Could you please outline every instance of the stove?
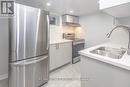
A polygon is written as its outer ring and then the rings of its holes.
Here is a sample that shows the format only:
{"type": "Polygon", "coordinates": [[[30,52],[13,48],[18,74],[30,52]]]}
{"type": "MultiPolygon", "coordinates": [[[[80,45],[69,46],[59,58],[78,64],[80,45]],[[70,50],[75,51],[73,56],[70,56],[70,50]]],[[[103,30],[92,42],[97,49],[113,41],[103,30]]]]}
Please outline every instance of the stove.
{"type": "Polygon", "coordinates": [[[80,60],[80,56],[78,52],[84,49],[85,41],[85,39],[79,38],[75,38],[75,34],[69,34],[71,33],[67,34],[63,34],[63,38],[65,39],[72,40],[72,62],[73,64],[79,62],[80,60]]]}

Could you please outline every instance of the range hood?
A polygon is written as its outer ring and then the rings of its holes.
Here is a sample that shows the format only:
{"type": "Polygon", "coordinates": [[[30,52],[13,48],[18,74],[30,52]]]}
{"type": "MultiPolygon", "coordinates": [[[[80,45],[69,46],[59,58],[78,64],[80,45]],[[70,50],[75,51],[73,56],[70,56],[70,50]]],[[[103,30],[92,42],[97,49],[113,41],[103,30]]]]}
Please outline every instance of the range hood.
{"type": "Polygon", "coordinates": [[[79,23],[79,17],[74,15],[65,14],[63,15],[62,16],[62,21],[63,25],[68,26],[76,27],[80,27],[81,25],[79,23]]]}

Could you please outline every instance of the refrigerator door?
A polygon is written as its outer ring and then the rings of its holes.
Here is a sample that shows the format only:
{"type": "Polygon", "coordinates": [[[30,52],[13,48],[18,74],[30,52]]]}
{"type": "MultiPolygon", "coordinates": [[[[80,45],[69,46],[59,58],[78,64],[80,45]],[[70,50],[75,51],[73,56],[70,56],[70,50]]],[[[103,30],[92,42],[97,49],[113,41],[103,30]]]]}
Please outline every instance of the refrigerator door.
{"type": "Polygon", "coordinates": [[[10,75],[9,80],[9,87],[39,87],[47,82],[49,78],[49,66],[48,62],[49,60],[48,56],[43,56],[33,59],[24,60],[19,62],[13,63],[10,64],[10,71],[9,75],[10,73],[9,77],[10,75]]]}
{"type": "Polygon", "coordinates": [[[9,19],[10,37],[10,60],[13,61],[17,61],[26,59],[36,57],[43,55],[48,54],[48,44],[49,38],[48,40],[49,32],[48,34],[49,24],[49,17],[47,12],[40,9],[27,6],[19,4],[15,4],[15,12],[14,17],[9,19]]]}

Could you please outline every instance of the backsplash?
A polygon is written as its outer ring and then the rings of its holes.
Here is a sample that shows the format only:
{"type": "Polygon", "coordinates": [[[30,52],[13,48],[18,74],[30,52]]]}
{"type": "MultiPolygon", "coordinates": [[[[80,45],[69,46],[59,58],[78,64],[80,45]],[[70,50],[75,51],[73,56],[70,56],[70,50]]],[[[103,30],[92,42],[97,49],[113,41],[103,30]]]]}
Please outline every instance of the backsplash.
{"type": "Polygon", "coordinates": [[[82,38],[82,28],[80,27],[76,27],[64,26],[63,28],[63,32],[66,33],[74,33],[75,34],[75,38],[82,38]]]}
{"type": "Polygon", "coordinates": [[[63,32],[66,33],[75,33],[75,28],[73,27],[68,26],[64,26],[63,28],[63,32]]]}
{"type": "Polygon", "coordinates": [[[51,41],[56,40],[62,39],[63,29],[63,28],[64,27],[60,26],[51,25],[50,28],[50,39],[51,41]]]}
{"type": "Polygon", "coordinates": [[[78,38],[83,38],[83,28],[79,27],[76,27],[75,30],[75,37],[78,38]]]}
{"type": "Polygon", "coordinates": [[[51,23],[50,28],[50,39],[51,41],[56,40],[63,39],[63,33],[75,33],[75,37],[77,38],[81,38],[82,36],[82,29],[79,27],[63,26],[62,23],[62,17],[60,15],[53,13],[51,13],[52,18],[53,16],[56,17],[56,21],[57,21],[56,25],[52,25],[51,23]]]}
{"type": "Polygon", "coordinates": [[[65,26],[61,26],[51,25],[50,28],[50,39],[51,41],[56,40],[57,40],[63,39],[63,33],[75,33],[75,38],[82,38],[82,28],[78,27],[73,27],[65,26]]]}
{"type": "Polygon", "coordinates": [[[63,30],[62,21],[62,20],[61,16],[58,15],[54,13],[51,13],[52,18],[54,15],[56,18],[56,25],[50,25],[50,39],[51,41],[56,40],[62,39],[63,30]]]}

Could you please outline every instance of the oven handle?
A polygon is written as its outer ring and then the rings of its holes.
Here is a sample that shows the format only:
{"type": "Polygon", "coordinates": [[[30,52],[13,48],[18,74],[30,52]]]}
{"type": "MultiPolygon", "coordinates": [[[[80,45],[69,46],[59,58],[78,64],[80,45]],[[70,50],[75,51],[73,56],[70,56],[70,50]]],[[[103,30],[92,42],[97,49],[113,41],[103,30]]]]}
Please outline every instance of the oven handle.
{"type": "Polygon", "coordinates": [[[73,42],[73,45],[84,44],[86,42],[83,41],[81,42],[73,42]]]}

